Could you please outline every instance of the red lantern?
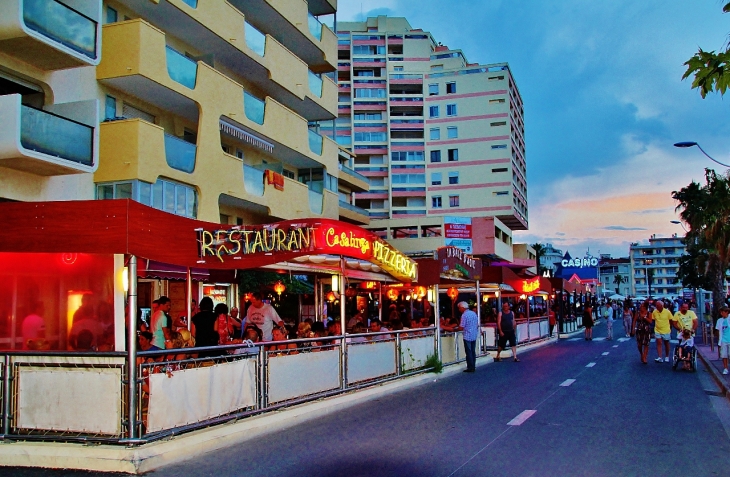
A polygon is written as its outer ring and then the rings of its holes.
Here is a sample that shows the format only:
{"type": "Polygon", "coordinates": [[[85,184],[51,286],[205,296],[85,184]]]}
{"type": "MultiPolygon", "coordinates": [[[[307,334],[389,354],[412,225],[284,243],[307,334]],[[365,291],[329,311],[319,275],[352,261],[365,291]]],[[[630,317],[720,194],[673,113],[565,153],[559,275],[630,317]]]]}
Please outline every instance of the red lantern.
{"type": "Polygon", "coordinates": [[[387,297],[392,301],[393,301],[397,300],[398,296],[399,295],[397,290],[393,289],[389,289],[387,293],[387,297]]]}
{"type": "Polygon", "coordinates": [[[331,291],[327,293],[326,298],[330,303],[335,301],[336,299],[335,293],[331,291]]]}
{"type": "Polygon", "coordinates": [[[279,296],[280,297],[281,295],[286,289],[285,285],[280,281],[277,281],[274,285],[273,289],[279,296]]]}
{"type": "Polygon", "coordinates": [[[356,296],[357,294],[357,290],[354,288],[348,287],[345,293],[346,297],[351,298],[356,296]]]}
{"type": "Polygon", "coordinates": [[[418,299],[423,298],[426,294],[426,288],[423,286],[419,286],[415,288],[414,287],[413,294],[417,296],[418,299]]]}
{"type": "Polygon", "coordinates": [[[448,296],[452,299],[450,300],[454,300],[458,297],[459,293],[458,290],[454,287],[452,287],[447,290],[447,296],[448,296]]]}

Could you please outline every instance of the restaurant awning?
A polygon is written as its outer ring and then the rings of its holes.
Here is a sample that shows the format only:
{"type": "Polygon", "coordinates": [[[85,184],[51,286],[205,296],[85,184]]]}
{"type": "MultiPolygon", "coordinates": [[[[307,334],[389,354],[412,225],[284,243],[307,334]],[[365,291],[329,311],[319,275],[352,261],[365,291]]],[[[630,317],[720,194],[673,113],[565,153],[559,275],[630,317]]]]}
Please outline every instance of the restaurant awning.
{"type": "MultiPolygon", "coordinates": [[[[169,264],[152,260],[142,260],[138,265],[138,270],[137,274],[139,278],[151,278],[171,280],[180,280],[185,281],[187,278],[187,267],[169,264]]],[[[193,281],[207,281],[210,276],[209,270],[197,268],[191,268],[191,277],[193,281]]]]}

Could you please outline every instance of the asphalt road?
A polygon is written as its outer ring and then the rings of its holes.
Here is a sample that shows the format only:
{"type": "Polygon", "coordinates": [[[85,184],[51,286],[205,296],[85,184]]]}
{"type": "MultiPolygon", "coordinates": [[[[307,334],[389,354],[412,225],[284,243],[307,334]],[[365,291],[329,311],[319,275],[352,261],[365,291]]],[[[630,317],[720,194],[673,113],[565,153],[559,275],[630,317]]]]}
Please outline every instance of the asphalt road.
{"type": "MultiPolygon", "coordinates": [[[[605,341],[605,324],[594,329],[594,341],[566,340],[522,354],[519,364],[508,360],[478,367],[475,374],[460,373],[444,378],[437,375],[429,384],[358,405],[326,417],[195,459],[148,473],[151,477],[184,476],[440,476],[597,476],[730,475],[730,406],[727,399],[711,395],[718,390],[702,368],[696,373],[672,370],[670,364],[653,363],[657,351],[652,342],[649,365],[641,364],[634,340],[605,341]]],[[[0,468],[0,475],[27,476],[83,476],[92,473],[0,468]]]]}

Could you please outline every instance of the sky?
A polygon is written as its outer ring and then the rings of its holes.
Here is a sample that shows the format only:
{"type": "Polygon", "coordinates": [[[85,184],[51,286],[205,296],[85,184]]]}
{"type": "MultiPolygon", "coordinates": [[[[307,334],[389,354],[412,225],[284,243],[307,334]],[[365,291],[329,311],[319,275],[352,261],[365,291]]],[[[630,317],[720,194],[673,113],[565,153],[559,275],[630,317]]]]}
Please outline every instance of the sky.
{"type": "Polygon", "coordinates": [[[730,100],[714,93],[703,100],[689,80],[681,81],[686,62],[699,48],[718,51],[725,47],[730,29],[730,14],[722,14],[723,0],[612,0],[608,2],[570,0],[338,0],[337,21],[360,21],[369,16],[384,15],[407,18],[412,27],[429,31],[437,42],[463,52],[468,61],[484,64],[508,62],[524,102],[529,216],[529,231],[515,231],[514,242],[549,243],[574,256],[609,254],[615,257],[628,256],[631,242],[646,242],[650,236],[683,235],[682,227],[669,222],[678,219],[671,193],[694,181],[704,183],[704,168],[727,169],[708,160],[696,147],[687,149],[672,147],[678,141],[696,141],[719,162],[730,163],[730,124],[727,120],[730,100]]]}

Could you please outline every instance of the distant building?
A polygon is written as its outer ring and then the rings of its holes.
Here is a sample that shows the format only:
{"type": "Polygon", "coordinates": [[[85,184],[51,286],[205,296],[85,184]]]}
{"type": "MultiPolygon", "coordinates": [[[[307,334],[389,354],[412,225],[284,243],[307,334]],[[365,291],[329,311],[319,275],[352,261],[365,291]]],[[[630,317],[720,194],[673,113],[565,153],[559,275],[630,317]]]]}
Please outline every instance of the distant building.
{"type": "Polygon", "coordinates": [[[680,296],[683,290],[682,284],[677,275],[679,267],[679,258],[685,253],[686,247],[682,242],[682,238],[675,234],[670,237],[663,238],[652,235],[647,244],[634,243],[630,247],[631,283],[631,296],[660,297],[670,298],[680,296]]]}
{"type": "Polygon", "coordinates": [[[625,297],[632,294],[631,275],[631,262],[628,257],[622,258],[613,258],[609,255],[601,255],[599,266],[599,278],[601,285],[599,291],[602,295],[608,296],[619,294],[625,297]],[[621,283],[617,283],[617,275],[621,279],[621,283]]]}
{"type": "Polygon", "coordinates": [[[543,245],[543,252],[540,258],[540,267],[545,270],[549,270],[551,276],[555,276],[556,267],[559,265],[563,257],[563,253],[561,250],[554,248],[552,244],[547,243],[543,245]]]}

